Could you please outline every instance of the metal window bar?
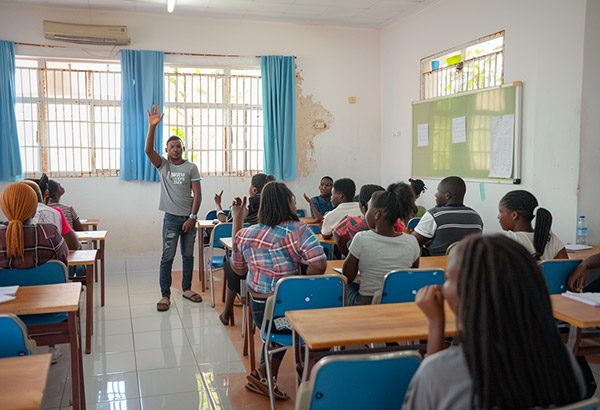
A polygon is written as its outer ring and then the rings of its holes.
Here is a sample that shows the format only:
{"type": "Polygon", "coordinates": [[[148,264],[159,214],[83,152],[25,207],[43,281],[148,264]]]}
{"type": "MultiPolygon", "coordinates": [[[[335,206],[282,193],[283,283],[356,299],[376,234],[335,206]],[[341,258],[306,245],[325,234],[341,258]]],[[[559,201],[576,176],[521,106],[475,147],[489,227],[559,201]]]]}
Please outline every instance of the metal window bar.
{"type": "Polygon", "coordinates": [[[116,112],[120,112],[121,100],[120,92],[121,73],[114,72],[90,70],[16,67],[17,90],[16,103],[20,109],[16,109],[23,167],[25,174],[32,175],[44,172],[53,177],[72,177],[97,175],[114,176],[119,175],[120,117],[116,112]],[[109,77],[113,76],[113,93],[110,92],[109,77]],[[114,111],[111,122],[110,111],[114,111]],[[94,81],[94,77],[98,78],[97,85],[94,81]],[[34,142],[34,131],[37,136],[34,142]]]}
{"type": "Polygon", "coordinates": [[[179,72],[165,73],[165,101],[164,138],[171,134],[171,129],[181,129],[184,133],[184,141],[187,148],[187,158],[197,164],[202,175],[229,176],[241,176],[261,172],[263,151],[262,136],[263,132],[259,114],[262,110],[262,101],[253,97],[261,87],[261,78],[249,75],[230,75],[226,69],[224,74],[214,74],[179,72]],[[256,120],[251,120],[254,115],[256,120]]]}

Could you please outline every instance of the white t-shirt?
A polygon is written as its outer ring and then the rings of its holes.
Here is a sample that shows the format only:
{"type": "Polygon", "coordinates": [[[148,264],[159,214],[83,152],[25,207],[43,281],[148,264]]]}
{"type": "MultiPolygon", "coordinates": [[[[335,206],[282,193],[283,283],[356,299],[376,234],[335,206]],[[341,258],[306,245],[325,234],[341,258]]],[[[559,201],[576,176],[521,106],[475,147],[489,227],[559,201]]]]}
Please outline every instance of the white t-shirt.
{"type": "Polygon", "coordinates": [[[32,220],[36,224],[51,224],[55,226],[60,234],[62,235],[61,227],[62,229],[61,218],[60,213],[56,210],[42,203],[38,203],[37,210],[35,215],[32,220]]]}
{"type": "Polygon", "coordinates": [[[371,230],[358,232],[350,244],[349,252],[359,260],[360,282],[360,286],[359,293],[364,296],[373,296],[374,293],[382,288],[384,276],[389,272],[394,270],[411,268],[414,263],[420,256],[420,248],[418,242],[414,236],[405,234],[395,237],[388,237],[380,235],[371,230]]]}
{"type": "Polygon", "coordinates": [[[339,204],[336,208],[331,211],[327,212],[324,216],[323,223],[321,229],[322,234],[328,235],[332,233],[333,230],[336,226],[344,217],[348,215],[356,217],[362,216],[362,212],[360,210],[358,202],[345,202],[339,204]]]}
{"type": "Polygon", "coordinates": [[[430,212],[424,212],[426,213],[422,216],[414,230],[416,232],[422,236],[431,239],[434,235],[436,231],[437,227],[435,220],[430,212]]]}
{"type": "MultiPolygon", "coordinates": [[[[539,260],[545,260],[554,259],[560,250],[566,247],[554,233],[550,232],[549,240],[539,260]]],[[[509,237],[525,247],[533,256],[536,252],[533,241],[534,236],[534,232],[520,232],[506,231],[505,234],[509,237]]]]}

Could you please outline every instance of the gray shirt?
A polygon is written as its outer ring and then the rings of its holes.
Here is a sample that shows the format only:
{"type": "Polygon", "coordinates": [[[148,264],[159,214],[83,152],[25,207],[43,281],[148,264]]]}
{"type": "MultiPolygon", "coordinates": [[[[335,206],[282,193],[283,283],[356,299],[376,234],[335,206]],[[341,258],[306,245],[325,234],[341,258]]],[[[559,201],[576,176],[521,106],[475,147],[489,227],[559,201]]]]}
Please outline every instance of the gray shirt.
{"type": "MultiPolygon", "coordinates": [[[[419,367],[409,386],[402,409],[407,410],[415,409],[422,410],[461,410],[470,408],[473,385],[463,350],[460,346],[452,346],[426,358],[419,367]]],[[[577,382],[580,388],[582,398],[586,388],[582,373],[572,353],[566,348],[577,382]]]]}
{"type": "Polygon", "coordinates": [[[195,164],[185,160],[179,165],[172,164],[162,156],[162,161],[158,170],[160,175],[161,189],[159,208],[160,210],[173,215],[182,216],[189,216],[192,210],[193,200],[191,185],[192,182],[201,180],[197,166],[195,164]]]}

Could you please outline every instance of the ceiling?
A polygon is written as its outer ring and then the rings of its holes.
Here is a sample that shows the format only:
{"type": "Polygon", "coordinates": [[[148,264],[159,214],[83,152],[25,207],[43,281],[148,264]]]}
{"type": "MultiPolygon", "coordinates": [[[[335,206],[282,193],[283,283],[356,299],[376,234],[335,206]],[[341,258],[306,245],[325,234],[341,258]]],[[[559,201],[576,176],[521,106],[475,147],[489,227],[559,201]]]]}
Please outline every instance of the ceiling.
{"type": "MultiPolygon", "coordinates": [[[[415,12],[439,0],[177,0],[173,15],[179,16],[213,18],[256,20],[305,24],[380,29],[402,17],[415,12]]],[[[0,0],[0,4],[10,4],[76,8],[88,10],[104,10],[159,13],[167,14],[167,0],[0,0]]]]}

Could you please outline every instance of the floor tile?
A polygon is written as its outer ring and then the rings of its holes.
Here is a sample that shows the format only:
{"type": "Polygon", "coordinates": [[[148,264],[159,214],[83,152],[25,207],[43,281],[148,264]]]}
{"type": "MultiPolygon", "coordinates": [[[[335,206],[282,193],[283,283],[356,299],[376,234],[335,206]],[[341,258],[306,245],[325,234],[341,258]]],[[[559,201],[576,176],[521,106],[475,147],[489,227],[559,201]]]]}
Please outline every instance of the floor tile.
{"type": "MultiPolygon", "coordinates": [[[[156,307],[156,303],[155,304],[150,304],[134,305],[130,307],[131,313],[132,318],[146,317],[150,317],[161,318],[162,316],[179,315],[179,314],[176,308],[173,308],[165,312],[161,312],[157,311],[156,307]]],[[[161,296],[157,296],[156,302],[159,300],[161,296]]]]}
{"type": "Polygon", "coordinates": [[[105,402],[97,403],[86,403],[86,408],[89,410],[141,410],[140,399],[130,399],[128,400],[121,400],[105,402]]]}
{"type": "Polygon", "coordinates": [[[106,320],[129,319],[131,316],[130,310],[129,306],[105,306],[103,307],[96,307],[94,310],[94,320],[106,320]]]}
{"type": "Polygon", "coordinates": [[[170,368],[185,366],[195,366],[196,364],[195,357],[190,346],[179,346],[177,347],[173,347],[157,349],[141,350],[136,350],[135,354],[136,358],[137,370],[140,371],[170,368]]]}
{"type": "Polygon", "coordinates": [[[124,373],[96,376],[92,376],[86,375],[85,385],[86,387],[86,402],[97,402],[118,401],[137,398],[139,397],[138,378],[135,372],[124,373]]]}
{"type": "Polygon", "coordinates": [[[225,343],[207,343],[199,345],[193,345],[192,347],[197,363],[201,364],[221,362],[232,362],[241,360],[235,348],[229,340],[225,343]]]}
{"type": "Polygon", "coordinates": [[[158,291],[154,293],[140,293],[142,294],[132,293],[129,297],[131,305],[138,305],[143,304],[156,305],[160,298],[160,292],[158,291]]]}
{"type": "Polygon", "coordinates": [[[169,347],[189,345],[189,341],[185,332],[183,329],[174,329],[169,332],[154,331],[152,332],[142,332],[133,334],[135,349],[139,350],[165,348],[169,347]]]}
{"type": "Polygon", "coordinates": [[[138,372],[140,391],[142,397],[151,396],[155,396],[178,393],[198,391],[204,389],[198,366],[193,366],[179,367],[175,368],[143,371],[138,372]]]}
{"type": "Polygon", "coordinates": [[[94,334],[100,336],[108,335],[127,334],[132,334],[132,321],[130,317],[125,319],[105,320],[96,320],[94,323],[94,334]]]}
{"type": "Polygon", "coordinates": [[[209,394],[203,390],[202,391],[165,395],[160,396],[142,397],[141,400],[143,410],[161,410],[184,409],[190,409],[207,410],[211,409],[209,394]]]}
{"type": "Polygon", "coordinates": [[[94,334],[92,337],[92,350],[95,354],[100,353],[107,353],[133,351],[133,337],[131,333],[130,334],[108,335],[104,335],[94,334]]]}
{"type": "Polygon", "coordinates": [[[85,375],[93,375],[97,376],[105,374],[119,373],[132,372],[136,372],[136,359],[134,351],[127,352],[103,354],[84,355],[83,362],[85,375]]]}
{"type": "Polygon", "coordinates": [[[182,321],[178,315],[161,315],[159,318],[155,317],[147,317],[133,318],[133,331],[136,333],[142,332],[157,331],[165,331],[173,329],[179,329],[183,327],[182,321]]]}
{"type": "MultiPolygon", "coordinates": [[[[213,310],[211,311],[202,311],[191,313],[181,314],[181,320],[185,328],[190,328],[212,326],[222,326],[222,323],[219,318],[219,314],[213,310]]],[[[240,336],[241,334],[241,327],[240,329],[240,336]]]]}

